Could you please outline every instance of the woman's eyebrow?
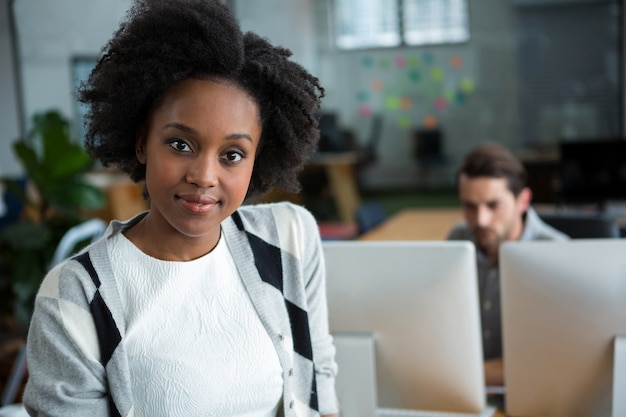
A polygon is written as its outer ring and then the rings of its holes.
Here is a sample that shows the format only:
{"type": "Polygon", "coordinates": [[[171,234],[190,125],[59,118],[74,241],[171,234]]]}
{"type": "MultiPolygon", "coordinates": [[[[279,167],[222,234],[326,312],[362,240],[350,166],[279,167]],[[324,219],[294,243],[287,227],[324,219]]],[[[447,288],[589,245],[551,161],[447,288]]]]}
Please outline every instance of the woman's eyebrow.
{"type": "Polygon", "coordinates": [[[232,133],[234,134],[230,134],[225,138],[230,139],[245,139],[251,142],[253,142],[251,136],[245,133],[232,133]]]}
{"type": "Polygon", "coordinates": [[[189,133],[196,133],[198,132],[194,129],[188,126],[178,123],[169,123],[164,126],[166,128],[173,128],[184,131],[184,132],[189,133]]]}
{"type": "MultiPolygon", "coordinates": [[[[172,128],[180,130],[187,133],[194,134],[199,133],[194,129],[186,125],[178,123],[169,123],[165,125],[165,128],[172,128]]],[[[231,140],[240,139],[245,139],[253,143],[253,141],[250,135],[246,133],[233,133],[226,136],[227,139],[233,139],[231,140]]]]}

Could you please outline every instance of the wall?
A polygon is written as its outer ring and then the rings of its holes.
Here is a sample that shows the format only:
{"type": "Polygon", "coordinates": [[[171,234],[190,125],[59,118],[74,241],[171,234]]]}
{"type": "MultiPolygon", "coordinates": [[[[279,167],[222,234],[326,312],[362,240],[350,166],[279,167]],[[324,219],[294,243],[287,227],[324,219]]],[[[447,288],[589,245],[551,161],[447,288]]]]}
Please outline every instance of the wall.
{"type": "Polygon", "coordinates": [[[367,140],[372,120],[367,105],[374,114],[383,115],[383,129],[378,146],[379,158],[377,164],[364,173],[364,182],[368,188],[412,187],[417,185],[438,186],[452,186],[454,167],[469,148],[483,140],[495,140],[514,147],[518,147],[517,73],[513,9],[509,1],[495,0],[469,1],[471,40],[461,44],[402,48],[390,50],[338,51],[332,48],[328,33],[327,2],[317,2],[318,42],[320,49],[320,77],[327,90],[324,106],[326,110],[337,112],[344,127],[355,131],[363,143],[367,140]],[[444,134],[446,164],[430,174],[423,171],[413,157],[413,130],[422,127],[426,116],[437,119],[444,134]]]}
{"type": "Polygon", "coordinates": [[[16,0],[14,8],[21,51],[24,107],[24,112],[28,119],[35,113],[53,108],[60,110],[66,117],[73,118],[75,113],[71,67],[72,56],[83,55],[93,56],[98,54],[101,48],[112,34],[129,5],[131,0],[109,0],[105,1],[89,0],[16,0]]]}
{"type": "Polygon", "coordinates": [[[21,128],[21,121],[18,74],[13,46],[14,42],[9,12],[10,0],[0,0],[0,124],[2,128],[0,132],[0,176],[16,176],[21,174],[21,169],[13,155],[12,142],[22,135],[21,128]]]}
{"type": "Polygon", "coordinates": [[[293,54],[291,58],[313,73],[317,73],[316,60],[316,43],[312,0],[264,0],[260,1],[242,0],[231,0],[230,5],[240,22],[243,31],[252,31],[266,38],[274,44],[290,49],[293,54]]]}
{"type": "Polygon", "coordinates": [[[522,137],[526,143],[547,144],[563,141],[576,141],[594,138],[616,138],[622,133],[621,120],[620,63],[623,59],[620,52],[619,5],[616,1],[588,0],[575,2],[564,5],[552,0],[540,6],[518,7],[517,12],[518,29],[519,78],[522,137]]]}

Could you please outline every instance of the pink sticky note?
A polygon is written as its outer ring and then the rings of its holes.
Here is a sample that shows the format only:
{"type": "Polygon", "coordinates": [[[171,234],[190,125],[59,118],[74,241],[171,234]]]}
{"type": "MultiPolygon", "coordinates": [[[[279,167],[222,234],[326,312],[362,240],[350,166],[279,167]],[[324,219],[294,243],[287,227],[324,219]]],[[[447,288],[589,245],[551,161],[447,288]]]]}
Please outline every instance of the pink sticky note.
{"type": "Polygon", "coordinates": [[[372,108],[368,105],[361,105],[359,108],[359,114],[363,117],[370,117],[373,113],[373,112],[372,108]]]}

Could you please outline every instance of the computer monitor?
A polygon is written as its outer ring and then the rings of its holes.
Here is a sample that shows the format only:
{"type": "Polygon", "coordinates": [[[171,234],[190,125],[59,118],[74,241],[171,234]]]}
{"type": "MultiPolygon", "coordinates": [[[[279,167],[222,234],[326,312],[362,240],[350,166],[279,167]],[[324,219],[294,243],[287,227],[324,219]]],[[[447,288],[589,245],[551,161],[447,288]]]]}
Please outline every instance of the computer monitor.
{"type": "MultiPolygon", "coordinates": [[[[626,335],[626,239],[581,239],[562,242],[535,241],[529,242],[508,242],[501,246],[500,257],[501,301],[503,324],[503,353],[506,388],[506,413],[512,417],[529,416],[556,417],[589,417],[626,416],[626,386],[618,387],[614,384],[614,377],[626,383],[626,361],[617,366],[622,373],[614,373],[614,343],[617,335],[626,335]]],[[[623,355],[616,363],[626,360],[623,355]]]]}
{"type": "MultiPolygon", "coordinates": [[[[377,393],[377,407],[382,408],[471,413],[480,414],[486,407],[478,294],[474,245],[467,241],[324,241],[323,248],[326,265],[329,318],[331,332],[336,335],[348,332],[373,334],[375,355],[375,373],[377,393]]],[[[340,360],[338,378],[346,378],[343,374],[340,360]]],[[[364,381],[353,380],[348,384],[360,384],[364,381]]]]}

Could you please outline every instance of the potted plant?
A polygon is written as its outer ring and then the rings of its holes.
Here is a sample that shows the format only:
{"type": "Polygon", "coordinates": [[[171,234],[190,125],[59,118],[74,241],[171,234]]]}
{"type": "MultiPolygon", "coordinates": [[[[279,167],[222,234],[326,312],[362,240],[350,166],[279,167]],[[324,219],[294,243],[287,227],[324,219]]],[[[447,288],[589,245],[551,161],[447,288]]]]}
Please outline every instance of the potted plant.
{"type": "Polygon", "coordinates": [[[31,315],[36,293],[43,278],[49,269],[51,260],[59,241],[70,228],[86,220],[90,210],[95,210],[103,206],[105,201],[104,193],[85,179],[85,175],[92,166],[93,162],[80,144],[72,140],[70,122],[57,111],[53,110],[34,115],[31,128],[26,138],[20,138],[13,143],[13,150],[23,169],[27,187],[14,178],[2,178],[6,188],[23,203],[24,212],[21,220],[0,230],[0,277],[5,280],[4,287],[9,288],[8,293],[10,312],[20,325],[27,327],[31,315]]]}

